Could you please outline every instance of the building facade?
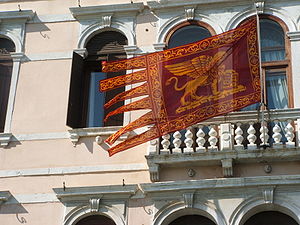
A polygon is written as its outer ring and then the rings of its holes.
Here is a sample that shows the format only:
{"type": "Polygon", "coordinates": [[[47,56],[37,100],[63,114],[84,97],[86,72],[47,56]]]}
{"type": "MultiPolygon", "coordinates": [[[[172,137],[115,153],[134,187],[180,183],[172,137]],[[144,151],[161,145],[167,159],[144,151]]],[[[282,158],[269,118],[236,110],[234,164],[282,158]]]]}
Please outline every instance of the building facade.
{"type": "MultiPolygon", "coordinates": [[[[300,224],[300,138],[300,89],[300,4],[298,0],[268,0],[255,2],[247,0],[163,0],[159,1],[119,0],[104,1],[92,0],[0,0],[0,207],[0,224],[7,225],[21,224],[68,225],[175,225],[191,224],[238,225],[270,224],[275,225],[289,225],[300,224]],[[262,81],[266,105],[260,111],[258,105],[253,105],[243,110],[214,118],[162,137],[109,157],[107,151],[109,146],[103,141],[120,128],[142,115],[145,111],[127,112],[103,122],[103,118],[110,112],[102,106],[113,96],[136,85],[129,85],[124,88],[104,94],[98,91],[99,80],[127,73],[102,73],[101,61],[124,59],[183,45],[234,29],[256,15],[257,10],[260,20],[261,53],[262,59],[262,81]]],[[[120,142],[132,136],[134,132],[121,136],[120,142]]],[[[117,107],[125,103],[121,101],[117,107]]]]}

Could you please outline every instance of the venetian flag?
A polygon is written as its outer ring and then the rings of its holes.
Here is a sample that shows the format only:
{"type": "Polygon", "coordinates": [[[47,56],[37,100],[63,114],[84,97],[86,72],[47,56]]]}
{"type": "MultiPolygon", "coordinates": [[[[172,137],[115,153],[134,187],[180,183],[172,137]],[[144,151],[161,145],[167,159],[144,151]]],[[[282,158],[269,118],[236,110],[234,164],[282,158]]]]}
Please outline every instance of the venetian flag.
{"type": "Polygon", "coordinates": [[[109,113],[106,118],[116,114],[135,110],[148,109],[149,111],[141,117],[125,126],[108,138],[106,142],[112,146],[108,151],[110,156],[166,134],[183,129],[207,119],[234,111],[260,101],[261,95],[257,27],[255,19],[235,29],[197,42],[166,50],[124,60],[102,63],[102,72],[114,72],[122,70],[135,70],[136,72],[100,81],[100,91],[106,91],[130,84],[141,84],[136,87],[115,96],[112,100],[105,104],[107,108],[119,101],[144,96],[138,100],[123,106],[109,113]],[[145,126],[152,127],[143,133],[134,136],[114,146],[115,141],[123,134],[145,126]]]}

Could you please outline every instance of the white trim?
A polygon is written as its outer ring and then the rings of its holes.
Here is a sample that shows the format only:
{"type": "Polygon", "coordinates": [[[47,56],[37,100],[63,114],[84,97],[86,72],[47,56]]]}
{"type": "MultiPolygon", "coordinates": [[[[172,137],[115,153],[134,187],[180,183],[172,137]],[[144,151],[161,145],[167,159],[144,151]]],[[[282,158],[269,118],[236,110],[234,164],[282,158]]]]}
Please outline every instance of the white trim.
{"type": "Polygon", "coordinates": [[[21,194],[13,195],[13,198],[8,199],[5,204],[23,204],[38,203],[57,202],[59,202],[58,198],[57,198],[55,193],[36,193],[34,194],[21,194]]]}
{"type": "Polygon", "coordinates": [[[26,54],[26,59],[23,60],[25,61],[40,61],[53,60],[57,60],[72,59],[72,57],[73,51],[70,51],[66,52],[54,52],[40,53],[30,54],[26,54]]]}
{"type": "Polygon", "coordinates": [[[65,22],[72,22],[76,21],[72,15],[70,14],[54,14],[56,15],[50,14],[51,15],[44,14],[46,15],[36,15],[31,21],[27,22],[31,24],[44,23],[48,23],[65,22]]]}
{"type": "MultiPolygon", "coordinates": [[[[285,10],[272,7],[265,6],[263,15],[264,14],[269,15],[271,15],[280,19],[287,25],[289,32],[293,32],[298,30],[297,29],[296,22],[292,19],[294,18],[290,17],[289,12],[285,10]]],[[[255,15],[255,11],[254,4],[252,8],[251,6],[245,9],[244,11],[240,12],[231,18],[229,22],[227,24],[225,31],[236,28],[238,24],[239,24],[247,18],[251,16],[255,15]]]]}
{"type": "Polygon", "coordinates": [[[0,178],[22,177],[33,176],[55,176],[60,175],[83,174],[97,173],[116,172],[135,172],[148,171],[148,168],[146,164],[145,164],[139,163],[141,164],[124,164],[112,165],[90,166],[84,166],[66,167],[62,167],[40,168],[31,169],[9,170],[0,170],[0,178]]]}
{"type": "Polygon", "coordinates": [[[12,141],[25,141],[42,140],[46,140],[63,139],[68,139],[69,137],[69,133],[67,132],[59,132],[55,133],[44,133],[26,134],[22,134],[14,135],[14,138],[13,136],[12,141]]]}

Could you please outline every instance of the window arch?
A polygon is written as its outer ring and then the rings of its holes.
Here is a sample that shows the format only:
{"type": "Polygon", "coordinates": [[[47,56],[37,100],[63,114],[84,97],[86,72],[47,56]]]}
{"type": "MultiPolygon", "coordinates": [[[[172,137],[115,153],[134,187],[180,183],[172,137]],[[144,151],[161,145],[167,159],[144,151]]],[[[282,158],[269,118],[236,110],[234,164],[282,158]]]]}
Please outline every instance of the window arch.
{"type": "Polygon", "coordinates": [[[73,128],[90,127],[112,126],[123,125],[123,114],[119,114],[111,117],[105,122],[102,121],[108,113],[124,104],[124,102],[117,103],[108,109],[104,109],[104,104],[114,97],[117,94],[124,91],[124,87],[104,93],[99,92],[99,81],[103,79],[109,78],[120,75],[125,74],[126,71],[106,73],[101,72],[101,61],[111,60],[110,61],[126,58],[126,53],[124,47],[128,42],[126,37],[118,31],[106,31],[93,35],[86,44],[87,57],[84,59],[74,52],[71,79],[67,125],[73,128]]]}
{"type": "Polygon", "coordinates": [[[276,211],[265,211],[256,214],[249,218],[243,225],[260,225],[264,224],[281,225],[298,225],[298,223],[291,217],[283,213],[276,211]]]}
{"type": "Polygon", "coordinates": [[[204,23],[195,21],[190,21],[188,22],[182,23],[175,27],[170,31],[166,37],[167,48],[172,48],[187,44],[201,40],[209,37],[215,34],[215,31],[208,25],[204,23]]]}
{"type": "Polygon", "coordinates": [[[169,225],[184,225],[188,224],[199,225],[217,225],[214,222],[206,217],[198,215],[184,215],[186,216],[182,216],[172,221],[169,225]]]}
{"type": "Polygon", "coordinates": [[[90,215],[78,221],[75,225],[116,225],[114,221],[111,219],[105,216],[101,215],[90,215]]]}
{"type": "Polygon", "coordinates": [[[4,132],[5,122],[7,111],[11,81],[12,75],[13,61],[11,58],[10,53],[15,52],[15,44],[10,40],[4,37],[0,37],[0,133],[4,132]]]}

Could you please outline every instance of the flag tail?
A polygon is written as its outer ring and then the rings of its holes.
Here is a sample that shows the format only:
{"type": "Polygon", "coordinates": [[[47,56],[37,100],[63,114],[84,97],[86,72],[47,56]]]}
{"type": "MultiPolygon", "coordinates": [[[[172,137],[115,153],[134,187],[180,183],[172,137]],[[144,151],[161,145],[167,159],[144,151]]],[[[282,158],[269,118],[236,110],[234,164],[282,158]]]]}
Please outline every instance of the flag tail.
{"type": "Polygon", "coordinates": [[[123,60],[107,62],[106,61],[102,62],[102,72],[115,72],[123,70],[138,69],[147,67],[146,66],[146,56],[137,56],[139,57],[135,57],[123,60]]]}
{"type": "Polygon", "coordinates": [[[111,147],[108,151],[109,152],[109,156],[111,156],[117,153],[128,149],[133,147],[151,140],[159,137],[159,133],[157,127],[155,126],[143,133],[135,136],[124,141],[120,143],[115,146],[111,147]]]}
{"type": "Polygon", "coordinates": [[[125,86],[127,85],[136,83],[143,82],[147,80],[146,70],[142,70],[136,72],[115,77],[106,79],[100,81],[100,85],[99,88],[101,92],[109,91],[110,90],[125,86]]]}
{"type": "Polygon", "coordinates": [[[152,112],[149,112],[144,115],[136,120],[128,124],[127,126],[123,127],[114,134],[107,138],[107,139],[104,141],[110,145],[112,145],[119,137],[125,133],[129,132],[138,128],[153,124],[155,123],[155,120],[153,118],[152,112]]]}
{"type": "Polygon", "coordinates": [[[131,103],[120,107],[117,109],[108,113],[104,120],[105,121],[107,121],[108,118],[114,115],[119,114],[125,112],[137,110],[146,109],[151,109],[150,98],[148,97],[142,99],[131,103]]]}
{"type": "Polygon", "coordinates": [[[121,93],[117,95],[103,106],[106,108],[108,108],[114,104],[120,101],[124,101],[124,100],[136,97],[141,97],[139,96],[147,95],[148,93],[147,87],[147,83],[145,83],[145,84],[121,93]]]}

